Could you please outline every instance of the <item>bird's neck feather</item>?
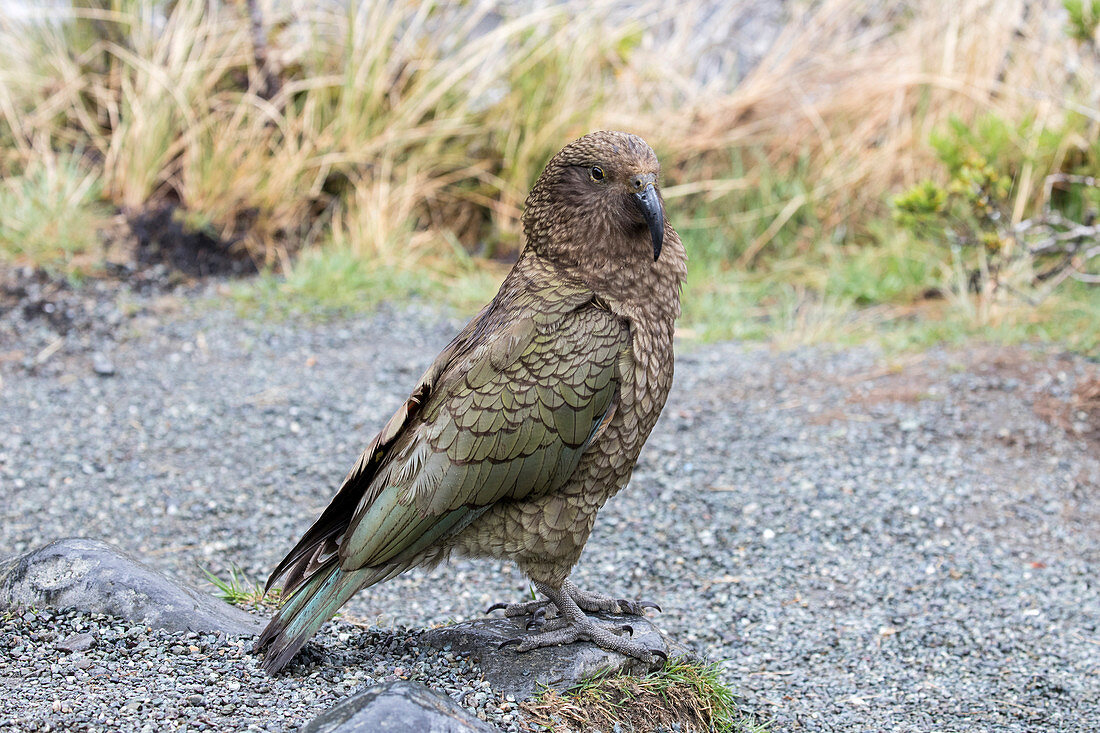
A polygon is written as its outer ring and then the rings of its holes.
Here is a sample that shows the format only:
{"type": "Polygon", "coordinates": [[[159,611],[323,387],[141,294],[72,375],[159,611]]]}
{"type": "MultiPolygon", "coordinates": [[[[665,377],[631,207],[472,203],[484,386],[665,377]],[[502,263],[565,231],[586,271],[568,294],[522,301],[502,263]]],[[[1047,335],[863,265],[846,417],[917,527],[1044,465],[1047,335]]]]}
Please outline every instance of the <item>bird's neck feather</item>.
{"type": "MultiPolygon", "coordinates": [[[[552,278],[565,282],[581,283],[608,305],[612,311],[632,321],[643,320],[671,324],[680,314],[680,293],[686,273],[686,260],[683,246],[673,229],[666,230],[665,246],[660,257],[655,263],[649,253],[607,253],[591,248],[581,262],[568,257],[547,257],[528,244],[509,277],[530,278],[537,281],[552,278]]],[[[576,252],[585,250],[569,247],[557,251],[576,252]]]]}

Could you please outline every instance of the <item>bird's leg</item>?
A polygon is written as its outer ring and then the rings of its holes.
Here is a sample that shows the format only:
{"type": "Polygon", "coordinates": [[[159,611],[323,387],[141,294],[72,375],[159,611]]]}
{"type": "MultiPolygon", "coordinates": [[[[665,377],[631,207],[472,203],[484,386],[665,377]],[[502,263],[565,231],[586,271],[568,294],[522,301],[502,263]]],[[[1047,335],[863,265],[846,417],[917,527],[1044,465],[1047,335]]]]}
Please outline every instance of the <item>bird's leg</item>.
{"type": "MultiPolygon", "coordinates": [[[[562,592],[567,594],[581,610],[590,613],[607,612],[605,613],[644,616],[646,608],[653,608],[660,612],[660,606],[653,602],[619,599],[601,594],[582,590],[569,580],[565,580],[562,586],[562,592]]],[[[527,625],[528,629],[544,628],[548,630],[565,626],[554,602],[548,598],[516,603],[496,603],[487,609],[486,613],[503,609],[507,618],[533,616],[527,625]],[[547,625],[547,619],[559,618],[547,625]]]]}
{"type": "Polygon", "coordinates": [[[632,634],[633,630],[628,626],[610,628],[587,617],[564,587],[556,588],[537,581],[536,586],[558,609],[560,617],[543,625],[545,631],[526,637],[506,640],[501,646],[515,645],[517,653],[543,647],[571,643],[581,640],[591,641],[604,649],[639,659],[651,667],[660,659],[668,659],[663,652],[651,649],[616,632],[632,634]]]}
{"type": "Polygon", "coordinates": [[[570,596],[579,608],[587,612],[605,612],[631,615],[644,616],[646,608],[653,608],[660,612],[660,606],[653,602],[643,600],[639,601],[620,599],[593,592],[581,590],[569,580],[565,580],[561,589],[570,596]]]}

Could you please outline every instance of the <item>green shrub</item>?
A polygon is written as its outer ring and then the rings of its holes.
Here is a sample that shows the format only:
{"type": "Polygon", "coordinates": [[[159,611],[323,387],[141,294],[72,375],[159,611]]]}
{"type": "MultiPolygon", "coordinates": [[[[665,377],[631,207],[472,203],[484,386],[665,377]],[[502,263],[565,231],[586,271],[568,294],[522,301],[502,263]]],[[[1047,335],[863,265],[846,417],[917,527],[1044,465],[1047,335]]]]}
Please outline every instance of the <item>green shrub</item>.
{"type": "Polygon", "coordinates": [[[1092,123],[1072,113],[1059,128],[1042,125],[1030,120],[1016,126],[990,113],[968,125],[955,117],[945,130],[933,136],[932,144],[948,175],[945,184],[925,179],[893,199],[894,221],[921,240],[946,245],[952,254],[946,270],[957,274],[952,284],[958,292],[973,291],[988,296],[1008,292],[1034,298],[1043,282],[1060,282],[1070,276],[1087,281],[1100,258],[1087,246],[1100,231],[1093,226],[1100,197],[1100,147],[1095,141],[1085,144],[1079,128],[1092,123]]]}

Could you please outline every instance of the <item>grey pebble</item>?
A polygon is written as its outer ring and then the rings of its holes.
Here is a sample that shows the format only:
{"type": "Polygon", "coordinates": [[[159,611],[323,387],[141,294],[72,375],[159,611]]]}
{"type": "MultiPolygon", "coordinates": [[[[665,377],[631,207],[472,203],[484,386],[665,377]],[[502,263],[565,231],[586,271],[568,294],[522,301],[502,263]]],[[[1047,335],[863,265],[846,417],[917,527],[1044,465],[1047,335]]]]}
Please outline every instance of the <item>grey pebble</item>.
{"type": "Polygon", "coordinates": [[[61,651],[72,653],[86,650],[93,646],[95,639],[94,634],[88,632],[82,633],[72,634],[56,644],[55,648],[61,651]]]}
{"type": "Polygon", "coordinates": [[[102,377],[108,377],[116,374],[116,368],[114,364],[104,353],[98,351],[93,354],[92,361],[93,372],[102,377]]]}

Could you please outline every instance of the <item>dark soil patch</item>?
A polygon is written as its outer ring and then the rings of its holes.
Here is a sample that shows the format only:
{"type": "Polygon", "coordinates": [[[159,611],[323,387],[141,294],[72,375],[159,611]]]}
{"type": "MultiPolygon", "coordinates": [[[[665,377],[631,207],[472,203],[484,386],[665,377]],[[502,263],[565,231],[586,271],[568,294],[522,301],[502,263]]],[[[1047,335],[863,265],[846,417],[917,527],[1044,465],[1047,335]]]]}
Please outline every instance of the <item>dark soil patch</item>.
{"type": "Polygon", "coordinates": [[[8,337],[32,327],[47,328],[55,337],[84,332],[108,332],[121,320],[114,302],[120,290],[154,298],[202,287],[209,278],[231,278],[252,276],[258,273],[257,266],[241,246],[205,232],[191,231],[175,213],[177,208],[170,204],[163,204],[130,216],[118,214],[101,233],[103,238],[102,258],[89,263],[80,277],[23,265],[0,265],[0,347],[12,346],[8,337]]]}
{"type": "Polygon", "coordinates": [[[253,275],[258,272],[256,265],[243,248],[233,241],[225,241],[208,232],[190,230],[177,215],[178,208],[168,204],[147,209],[127,218],[128,229],[136,242],[133,253],[134,261],[132,266],[138,271],[160,266],[173,275],[194,278],[215,276],[226,277],[239,277],[253,275]]]}

